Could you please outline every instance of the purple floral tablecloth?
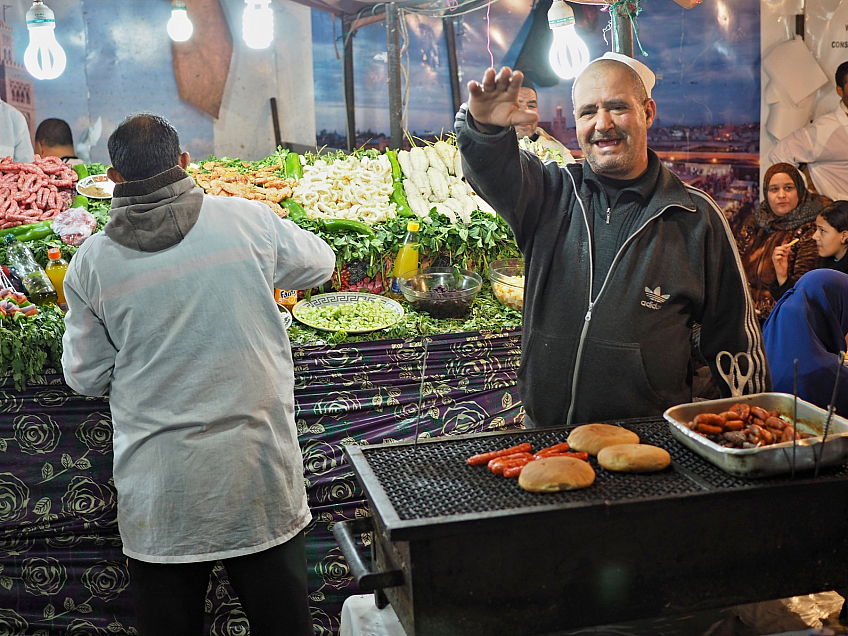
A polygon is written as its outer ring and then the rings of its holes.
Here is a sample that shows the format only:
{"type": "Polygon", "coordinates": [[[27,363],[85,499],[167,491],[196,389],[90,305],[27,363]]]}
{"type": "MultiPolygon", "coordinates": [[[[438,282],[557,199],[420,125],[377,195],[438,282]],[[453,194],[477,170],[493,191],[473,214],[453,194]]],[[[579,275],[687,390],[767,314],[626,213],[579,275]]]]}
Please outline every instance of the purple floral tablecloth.
{"type": "MultiPolygon", "coordinates": [[[[111,423],[106,399],[81,397],[70,390],[57,373],[19,393],[9,380],[0,378],[0,633],[4,636],[101,636],[136,633],[126,564],[116,522],[116,494],[112,480],[111,423]]],[[[408,341],[383,340],[324,347],[294,347],[296,415],[312,519],[306,535],[310,600],[316,635],[337,634],[342,603],[349,595],[359,593],[331,533],[334,522],[369,514],[360,487],[343,456],[343,446],[411,441],[417,424],[421,436],[463,434],[517,427],[523,414],[514,384],[520,353],[520,332],[449,334],[408,341]]],[[[219,563],[213,572],[206,601],[207,633],[213,636],[243,636],[249,634],[249,625],[219,563]]]]}

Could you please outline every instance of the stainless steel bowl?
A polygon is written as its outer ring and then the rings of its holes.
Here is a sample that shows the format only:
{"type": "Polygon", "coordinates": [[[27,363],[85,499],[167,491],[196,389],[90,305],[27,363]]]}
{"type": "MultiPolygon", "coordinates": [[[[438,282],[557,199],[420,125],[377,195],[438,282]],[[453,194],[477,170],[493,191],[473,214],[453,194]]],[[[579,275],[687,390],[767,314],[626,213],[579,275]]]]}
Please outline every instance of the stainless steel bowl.
{"type": "MultiPolygon", "coordinates": [[[[686,424],[702,413],[718,413],[726,411],[735,404],[744,403],[771,411],[776,409],[790,424],[793,412],[793,395],[781,393],[761,393],[678,405],[665,411],[664,416],[669,423],[671,434],[677,441],[731,475],[753,478],[792,473],[793,459],[793,442],[787,442],[749,449],[725,448],[691,430],[686,424]]],[[[823,429],[827,418],[826,411],[799,398],[798,403],[798,430],[819,436],[796,441],[794,453],[795,471],[801,471],[813,469],[821,449],[823,429]]],[[[848,419],[833,415],[821,459],[821,467],[839,465],[848,460],[848,419]]]]}

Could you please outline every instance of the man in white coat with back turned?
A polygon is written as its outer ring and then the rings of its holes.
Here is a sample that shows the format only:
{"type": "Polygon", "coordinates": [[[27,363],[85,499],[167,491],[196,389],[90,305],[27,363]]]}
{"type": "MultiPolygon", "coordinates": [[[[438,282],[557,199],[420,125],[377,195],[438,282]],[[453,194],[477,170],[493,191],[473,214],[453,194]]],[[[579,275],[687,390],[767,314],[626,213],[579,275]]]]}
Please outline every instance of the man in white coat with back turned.
{"type": "Polygon", "coordinates": [[[116,183],[109,224],[85,242],[71,261],[64,283],[68,306],[62,363],[67,384],[84,395],[108,395],[114,430],[114,476],[118,497],[118,525],[129,567],[139,632],[143,636],[202,634],[204,619],[204,600],[213,563],[221,559],[250,623],[251,635],[313,635],[307,596],[304,530],[310,519],[294,417],[293,362],[283,319],[273,297],[274,288],[307,289],[330,279],[336,258],[327,243],[255,201],[204,195],[185,171],[190,155],[181,152],[177,131],[159,115],[141,114],[126,118],[109,137],[108,147],[113,166],[107,173],[116,183]]]}

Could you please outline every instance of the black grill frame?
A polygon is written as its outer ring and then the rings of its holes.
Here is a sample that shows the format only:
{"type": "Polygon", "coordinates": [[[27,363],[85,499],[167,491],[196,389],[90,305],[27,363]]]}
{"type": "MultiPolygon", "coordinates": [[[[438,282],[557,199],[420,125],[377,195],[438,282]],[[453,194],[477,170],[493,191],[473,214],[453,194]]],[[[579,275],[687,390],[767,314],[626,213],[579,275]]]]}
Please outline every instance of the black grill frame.
{"type": "MultiPolygon", "coordinates": [[[[410,442],[364,447],[346,446],[347,458],[368,496],[373,511],[381,520],[391,540],[405,540],[457,531],[458,527],[480,521],[587,506],[609,506],[667,501],[671,504],[676,498],[772,487],[813,480],[811,472],[761,479],[745,479],[728,474],[674,440],[664,419],[640,418],[612,422],[638,434],[641,442],[665,448],[672,456],[672,465],[662,472],[649,474],[615,473],[601,468],[594,457],[589,460],[596,473],[596,482],[588,488],[574,491],[540,494],[523,491],[515,480],[491,474],[484,466],[468,466],[464,461],[469,456],[527,442],[536,450],[565,440],[574,426],[487,433],[422,440],[416,445],[410,442]]],[[[848,465],[821,469],[818,480],[848,479],[848,465]]]]}

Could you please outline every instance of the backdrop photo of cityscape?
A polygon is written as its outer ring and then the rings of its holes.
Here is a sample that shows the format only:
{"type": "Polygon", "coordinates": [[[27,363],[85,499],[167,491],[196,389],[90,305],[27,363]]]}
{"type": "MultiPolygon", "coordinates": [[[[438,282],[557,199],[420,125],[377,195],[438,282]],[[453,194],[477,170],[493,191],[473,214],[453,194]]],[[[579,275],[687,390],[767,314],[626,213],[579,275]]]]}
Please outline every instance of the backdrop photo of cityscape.
{"type": "MultiPolygon", "coordinates": [[[[658,79],[652,95],[658,106],[658,116],[649,132],[649,145],[681,179],[712,194],[734,227],[757,205],[759,196],[760,62],[759,0],[719,0],[686,10],[671,0],[653,0],[636,18],[635,56],[652,68],[658,79]]],[[[414,140],[434,140],[453,131],[453,110],[442,20],[415,13],[405,13],[402,43],[406,91],[403,127],[414,140]]],[[[516,60],[541,66],[546,61],[548,45],[531,26],[535,10],[519,0],[498,0],[486,7],[455,18],[458,63],[463,100],[467,98],[466,81],[480,78],[487,67],[516,66],[516,60]]],[[[356,147],[388,147],[389,125],[385,25],[381,21],[356,30],[353,41],[356,147]]],[[[346,147],[342,65],[341,21],[324,12],[312,11],[313,32],[317,146],[346,147]]],[[[561,80],[555,85],[545,87],[536,79],[541,127],[565,144],[578,159],[582,156],[576,139],[571,98],[572,81],[561,80]]],[[[595,58],[610,50],[609,14],[596,5],[574,5],[578,32],[595,58]]],[[[549,3],[536,6],[537,23],[549,3]]]]}

